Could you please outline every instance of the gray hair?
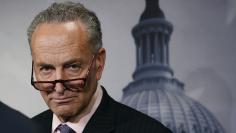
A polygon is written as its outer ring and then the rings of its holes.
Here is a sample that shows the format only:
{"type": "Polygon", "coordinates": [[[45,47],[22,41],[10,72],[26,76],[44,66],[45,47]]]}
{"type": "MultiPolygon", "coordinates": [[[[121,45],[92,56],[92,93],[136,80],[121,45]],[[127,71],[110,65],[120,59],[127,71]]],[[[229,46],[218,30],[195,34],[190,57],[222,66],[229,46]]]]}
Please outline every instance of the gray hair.
{"type": "Polygon", "coordinates": [[[63,2],[61,3],[54,3],[46,9],[39,13],[33,20],[27,30],[28,41],[30,45],[30,49],[31,47],[31,41],[32,35],[38,25],[44,23],[62,22],[74,21],[79,20],[86,25],[87,30],[89,37],[89,43],[95,46],[93,46],[93,52],[95,52],[100,48],[102,47],[102,37],[101,26],[99,20],[94,12],[89,10],[79,3],[67,2],[63,2]]]}

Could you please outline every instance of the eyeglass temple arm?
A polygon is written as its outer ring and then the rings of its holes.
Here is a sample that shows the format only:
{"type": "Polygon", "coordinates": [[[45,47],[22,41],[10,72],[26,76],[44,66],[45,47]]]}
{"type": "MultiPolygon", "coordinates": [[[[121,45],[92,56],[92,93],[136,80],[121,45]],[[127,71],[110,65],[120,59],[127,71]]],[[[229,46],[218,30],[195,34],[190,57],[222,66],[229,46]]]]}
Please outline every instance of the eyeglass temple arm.
{"type": "Polygon", "coordinates": [[[34,80],[33,73],[34,68],[33,70],[34,62],[32,59],[32,63],[31,74],[31,84],[32,84],[34,80]]]}

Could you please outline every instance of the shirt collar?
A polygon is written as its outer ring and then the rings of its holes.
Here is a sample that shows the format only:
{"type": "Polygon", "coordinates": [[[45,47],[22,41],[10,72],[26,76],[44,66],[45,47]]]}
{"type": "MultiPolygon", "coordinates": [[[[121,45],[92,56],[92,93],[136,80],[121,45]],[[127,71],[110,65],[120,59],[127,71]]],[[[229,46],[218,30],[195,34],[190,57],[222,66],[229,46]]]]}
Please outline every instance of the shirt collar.
{"type": "Polygon", "coordinates": [[[103,93],[102,89],[99,83],[98,83],[96,91],[93,96],[88,106],[85,110],[85,111],[80,119],[77,123],[65,122],[67,123],[62,123],[59,119],[55,114],[53,114],[52,129],[52,133],[56,133],[55,130],[58,126],[58,125],[62,124],[66,124],[70,127],[75,131],[77,132],[75,133],[82,133],[82,132],[84,129],[86,125],[98,107],[101,101],[103,93]]]}

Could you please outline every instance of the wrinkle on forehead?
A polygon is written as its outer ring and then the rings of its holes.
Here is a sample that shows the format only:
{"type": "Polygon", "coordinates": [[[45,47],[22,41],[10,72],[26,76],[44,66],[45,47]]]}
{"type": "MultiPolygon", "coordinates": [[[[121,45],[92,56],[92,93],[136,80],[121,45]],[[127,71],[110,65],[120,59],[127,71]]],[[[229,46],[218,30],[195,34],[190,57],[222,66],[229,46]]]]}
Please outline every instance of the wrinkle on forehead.
{"type": "Polygon", "coordinates": [[[49,45],[45,46],[39,45],[41,46],[35,46],[34,51],[33,49],[33,54],[34,52],[38,53],[42,53],[55,54],[60,54],[64,53],[69,52],[76,49],[78,52],[79,54],[82,51],[84,51],[84,48],[79,46],[76,44],[68,44],[64,45],[49,45]]]}
{"type": "Polygon", "coordinates": [[[32,41],[33,47],[32,52],[40,51],[45,52],[50,52],[54,54],[62,52],[66,50],[68,50],[76,48],[76,47],[82,50],[84,50],[89,47],[88,46],[88,34],[85,29],[86,29],[84,25],[78,21],[79,22],[70,21],[72,22],[58,23],[48,23],[39,25],[36,29],[34,34],[33,35],[33,43],[32,41]]]}
{"type": "Polygon", "coordinates": [[[70,44],[72,45],[65,45],[58,47],[52,47],[46,46],[48,47],[43,47],[43,46],[35,48],[33,52],[33,61],[34,59],[36,63],[44,63],[49,64],[60,65],[69,60],[74,59],[87,60],[83,58],[86,57],[87,53],[87,51],[83,50],[77,45],[70,44]]]}

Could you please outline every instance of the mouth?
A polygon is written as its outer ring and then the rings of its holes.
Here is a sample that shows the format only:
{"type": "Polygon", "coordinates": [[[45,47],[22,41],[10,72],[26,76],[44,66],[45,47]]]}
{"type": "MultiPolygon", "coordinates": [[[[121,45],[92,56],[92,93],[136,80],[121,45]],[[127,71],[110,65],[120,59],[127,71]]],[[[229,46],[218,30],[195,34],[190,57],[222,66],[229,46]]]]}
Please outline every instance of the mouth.
{"type": "Polygon", "coordinates": [[[60,105],[67,104],[73,101],[74,97],[63,97],[59,98],[52,98],[52,101],[55,103],[60,105]]]}

